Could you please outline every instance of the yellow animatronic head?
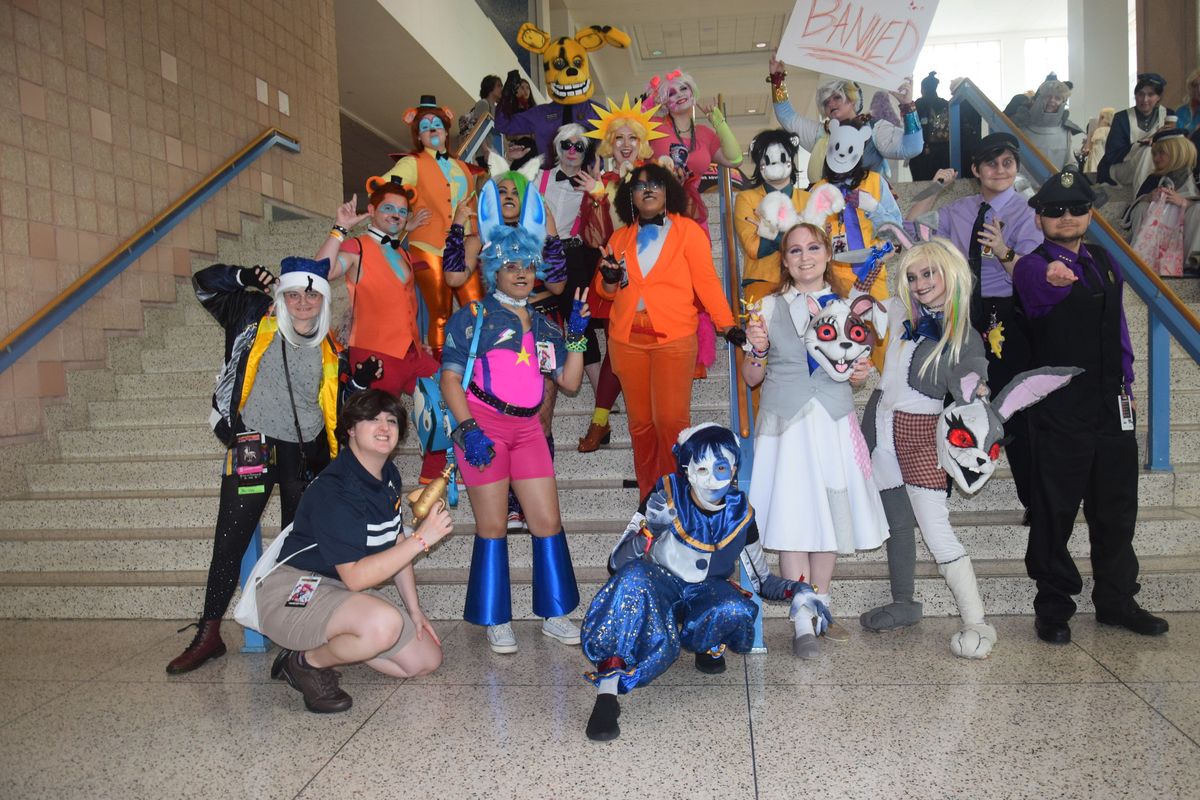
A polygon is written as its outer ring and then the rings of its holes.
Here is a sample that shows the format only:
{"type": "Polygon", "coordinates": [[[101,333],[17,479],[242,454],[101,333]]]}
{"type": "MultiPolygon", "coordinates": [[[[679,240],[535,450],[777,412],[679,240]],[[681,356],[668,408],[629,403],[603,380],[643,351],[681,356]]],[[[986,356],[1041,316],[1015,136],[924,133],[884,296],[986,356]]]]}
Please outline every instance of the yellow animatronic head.
{"type": "Polygon", "coordinates": [[[527,50],[542,56],[547,88],[554,102],[566,105],[585,103],[594,94],[594,85],[590,78],[588,53],[608,45],[624,49],[632,43],[627,33],[610,26],[590,26],[579,30],[573,38],[567,37],[551,38],[549,34],[526,22],[520,28],[517,35],[517,43],[527,50]]]}

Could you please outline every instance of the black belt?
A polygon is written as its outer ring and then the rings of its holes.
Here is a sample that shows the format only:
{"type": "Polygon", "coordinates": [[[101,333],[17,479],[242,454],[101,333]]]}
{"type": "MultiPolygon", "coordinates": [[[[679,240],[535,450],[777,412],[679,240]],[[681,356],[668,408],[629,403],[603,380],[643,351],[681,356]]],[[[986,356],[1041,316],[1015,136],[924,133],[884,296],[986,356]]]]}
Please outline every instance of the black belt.
{"type": "Polygon", "coordinates": [[[510,404],[487,392],[472,382],[468,385],[471,393],[483,402],[504,414],[517,417],[532,417],[539,412],[541,403],[533,407],[523,407],[510,404]]]}
{"type": "Polygon", "coordinates": [[[560,240],[565,250],[566,249],[572,249],[583,246],[583,240],[577,236],[562,238],[560,240]]]}

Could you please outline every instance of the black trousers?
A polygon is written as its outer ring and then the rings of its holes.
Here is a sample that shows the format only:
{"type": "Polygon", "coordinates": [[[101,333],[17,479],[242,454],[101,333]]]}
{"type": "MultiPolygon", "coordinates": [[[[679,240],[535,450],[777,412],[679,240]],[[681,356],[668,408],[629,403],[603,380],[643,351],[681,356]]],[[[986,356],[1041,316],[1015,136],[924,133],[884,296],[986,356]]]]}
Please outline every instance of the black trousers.
{"type": "MultiPolygon", "coordinates": [[[[993,396],[1006,386],[1015,375],[1030,368],[1032,356],[1028,323],[1024,315],[1017,310],[1011,297],[983,297],[983,318],[977,322],[985,335],[994,314],[997,323],[1002,323],[1004,339],[1001,348],[1001,357],[997,357],[990,346],[985,343],[988,366],[987,382],[993,396]]],[[[1032,473],[1029,424],[1026,411],[1015,413],[1005,424],[1005,433],[1010,439],[1005,451],[1021,505],[1028,509],[1031,504],[1030,482],[1032,473]]]]}
{"type": "MultiPolygon", "coordinates": [[[[1134,431],[1120,431],[1106,413],[1091,432],[1077,428],[1064,431],[1057,421],[1035,407],[1029,410],[1033,449],[1031,524],[1025,561],[1028,573],[1038,586],[1033,608],[1038,616],[1052,622],[1066,622],[1077,610],[1073,597],[1082,591],[1082,579],[1068,551],[1068,543],[1081,502],[1088,527],[1094,578],[1093,601],[1098,611],[1117,614],[1130,608],[1140,587],[1137,581],[1139,566],[1132,544],[1137,517],[1138,457],[1134,431]]],[[[1089,417],[1086,409],[1080,409],[1083,417],[1089,417]]],[[[1110,402],[1116,407],[1115,393],[1110,402]]]]}
{"type": "MultiPolygon", "coordinates": [[[[293,521],[302,492],[307,484],[300,476],[300,444],[268,438],[268,443],[273,448],[276,462],[267,472],[263,482],[264,492],[251,494],[238,494],[239,478],[235,475],[222,476],[213,551],[208,574],[202,619],[209,620],[223,618],[236,589],[242,560],[274,488],[278,485],[281,497],[281,527],[285,528],[293,521]]],[[[305,443],[304,452],[308,467],[314,475],[329,463],[329,449],[324,430],[313,441],[305,443]]]]}

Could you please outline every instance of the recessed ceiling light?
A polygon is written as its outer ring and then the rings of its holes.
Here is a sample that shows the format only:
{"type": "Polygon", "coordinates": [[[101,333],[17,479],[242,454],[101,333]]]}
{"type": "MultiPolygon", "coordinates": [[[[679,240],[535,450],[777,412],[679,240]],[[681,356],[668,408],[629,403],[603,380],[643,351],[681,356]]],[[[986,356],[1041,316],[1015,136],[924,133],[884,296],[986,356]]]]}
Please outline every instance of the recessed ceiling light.
{"type": "Polygon", "coordinates": [[[663,51],[659,49],[655,49],[651,51],[652,56],[661,56],[663,55],[663,51]]]}
{"type": "Polygon", "coordinates": [[[753,45],[759,49],[766,48],[768,45],[768,43],[764,41],[765,42],[757,42],[753,45]]]}
{"type": "Polygon", "coordinates": [[[747,108],[747,113],[752,114],[758,113],[756,108],[749,108],[748,110],[747,108]]]}

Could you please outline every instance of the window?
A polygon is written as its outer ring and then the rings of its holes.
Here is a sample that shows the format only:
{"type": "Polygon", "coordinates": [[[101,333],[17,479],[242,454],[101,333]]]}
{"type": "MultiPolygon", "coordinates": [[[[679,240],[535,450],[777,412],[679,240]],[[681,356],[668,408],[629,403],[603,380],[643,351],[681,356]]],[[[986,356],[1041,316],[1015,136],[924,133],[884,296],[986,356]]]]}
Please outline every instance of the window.
{"type": "Polygon", "coordinates": [[[1055,73],[1060,81],[1069,81],[1068,48],[1068,38],[1063,36],[1029,38],[1024,41],[1024,89],[1036,90],[1051,72],[1055,73]]]}
{"type": "MultiPolygon", "coordinates": [[[[949,84],[952,79],[958,77],[969,77],[994,103],[1001,95],[1001,48],[998,40],[937,44],[926,44],[918,57],[914,72],[914,97],[920,97],[920,82],[931,70],[936,70],[941,82],[937,90],[942,97],[949,98],[949,84]]],[[[1003,101],[998,104],[1003,108],[1003,101]]]]}

